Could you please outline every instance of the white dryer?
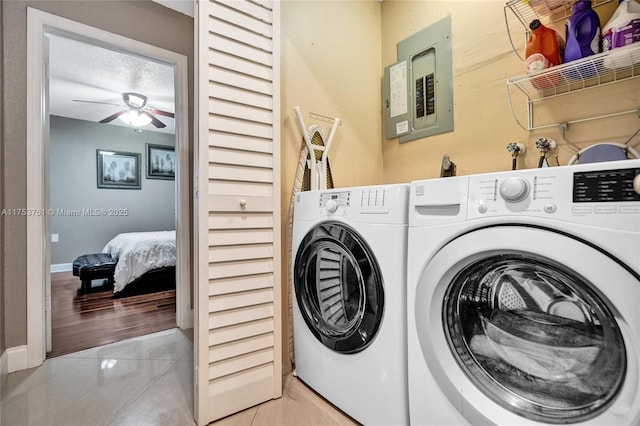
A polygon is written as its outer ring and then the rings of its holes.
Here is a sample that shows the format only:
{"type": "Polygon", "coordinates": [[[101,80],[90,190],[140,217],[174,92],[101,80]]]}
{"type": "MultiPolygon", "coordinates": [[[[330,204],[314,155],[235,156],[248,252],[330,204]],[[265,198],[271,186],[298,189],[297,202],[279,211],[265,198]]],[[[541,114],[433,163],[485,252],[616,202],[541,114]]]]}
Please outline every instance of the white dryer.
{"type": "Polygon", "coordinates": [[[408,425],[408,411],[406,353],[406,261],[407,213],[409,185],[390,185],[301,192],[295,196],[292,246],[293,310],[295,369],[297,377],[357,421],[366,425],[408,425]]]}
{"type": "Polygon", "coordinates": [[[408,359],[411,425],[528,425],[551,424],[595,425],[639,425],[640,417],[640,160],[621,161],[498,173],[413,182],[410,195],[408,249],[408,359]]]}

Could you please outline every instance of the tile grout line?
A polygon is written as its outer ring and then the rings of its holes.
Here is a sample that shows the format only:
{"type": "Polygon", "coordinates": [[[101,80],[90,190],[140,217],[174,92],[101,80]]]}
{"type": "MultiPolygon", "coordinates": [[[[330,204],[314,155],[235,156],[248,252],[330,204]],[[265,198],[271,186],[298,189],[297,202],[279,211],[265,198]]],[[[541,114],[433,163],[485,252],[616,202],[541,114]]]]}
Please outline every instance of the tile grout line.
{"type": "MultiPolygon", "coordinates": [[[[117,419],[121,415],[129,408],[134,404],[153,386],[162,378],[173,369],[176,367],[178,360],[170,360],[174,362],[164,373],[160,375],[153,381],[136,397],[128,404],[124,406],[121,410],[117,411],[113,417],[105,423],[105,426],[109,426],[113,424],[117,419]]],[[[147,362],[152,362],[158,360],[147,360],[147,362]]]]}
{"type": "Polygon", "coordinates": [[[254,423],[257,416],[258,412],[260,409],[262,405],[263,404],[260,404],[258,405],[253,417],[252,416],[251,423],[250,422],[249,426],[253,426],[253,422],[254,423]]]}

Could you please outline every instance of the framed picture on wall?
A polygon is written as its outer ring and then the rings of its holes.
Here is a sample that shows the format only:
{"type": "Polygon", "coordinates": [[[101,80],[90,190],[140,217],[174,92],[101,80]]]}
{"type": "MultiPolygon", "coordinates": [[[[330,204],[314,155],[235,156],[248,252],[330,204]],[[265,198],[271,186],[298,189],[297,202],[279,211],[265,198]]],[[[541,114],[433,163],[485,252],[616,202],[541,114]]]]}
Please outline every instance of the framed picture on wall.
{"type": "Polygon", "coordinates": [[[124,189],[141,189],[141,173],[140,168],[141,154],[137,153],[121,152],[99,149],[97,151],[97,188],[124,189]]]}
{"type": "Polygon", "coordinates": [[[147,154],[146,177],[149,179],[168,179],[175,180],[176,160],[175,151],[174,147],[150,144],[146,144],[147,150],[147,154]]]}

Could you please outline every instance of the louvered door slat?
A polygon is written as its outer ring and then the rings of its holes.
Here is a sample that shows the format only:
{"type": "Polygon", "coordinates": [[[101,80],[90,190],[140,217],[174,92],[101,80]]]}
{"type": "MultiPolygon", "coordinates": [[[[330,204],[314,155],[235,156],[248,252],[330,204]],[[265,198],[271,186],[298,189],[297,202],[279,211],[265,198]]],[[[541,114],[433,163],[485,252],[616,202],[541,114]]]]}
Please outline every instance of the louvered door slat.
{"type": "MultiPolygon", "coordinates": [[[[210,78],[215,82],[246,91],[251,91],[262,94],[269,95],[273,95],[273,85],[271,81],[252,75],[243,74],[231,69],[227,69],[212,65],[209,70],[210,78]]],[[[216,86],[210,82],[209,87],[210,96],[215,98],[216,94],[216,86]]]]}
{"type": "Polygon", "coordinates": [[[251,353],[243,354],[229,360],[224,360],[217,362],[211,363],[209,378],[212,380],[259,366],[267,364],[272,364],[273,360],[273,352],[272,348],[267,348],[251,353]]]}
{"type": "Polygon", "coordinates": [[[269,23],[273,23],[273,15],[271,12],[272,7],[268,7],[266,8],[249,1],[225,0],[216,0],[215,3],[219,3],[262,21],[269,23]]]}
{"type": "Polygon", "coordinates": [[[249,275],[268,273],[274,273],[274,268],[273,261],[269,259],[258,259],[256,260],[247,260],[231,262],[223,262],[209,265],[209,275],[211,279],[218,279],[235,277],[249,275]]]}
{"type": "Polygon", "coordinates": [[[273,197],[274,189],[273,184],[267,183],[249,183],[233,181],[218,181],[216,182],[209,182],[209,194],[214,195],[221,195],[225,196],[238,195],[254,196],[259,197],[273,197]]]}
{"type": "Polygon", "coordinates": [[[233,309],[269,303],[273,301],[273,289],[258,289],[260,290],[255,290],[225,295],[217,296],[210,298],[209,308],[211,312],[223,311],[233,309]]]}
{"type": "Polygon", "coordinates": [[[273,276],[269,274],[264,274],[262,275],[244,276],[233,278],[229,278],[222,280],[211,280],[209,284],[209,294],[212,296],[239,292],[265,288],[273,288],[273,276]]]}
{"type": "Polygon", "coordinates": [[[265,228],[270,229],[274,227],[273,214],[268,213],[236,214],[224,212],[226,213],[212,214],[209,219],[209,229],[235,229],[239,230],[244,229],[248,229],[265,228]]]}
{"type": "Polygon", "coordinates": [[[274,343],[273,338],[273,333],[268,333],[254,336],[219,345],[210,351],[209,360],[211,363],[228,359],[244,354],[253,352],[272,347],[274,343]]]}
{"type": "Polygon", "coordinates": [[[273,144],[272,140],[255,137],[248,135],[224,133],[212,131],[208,133],[209,147],[223,147],[252,152],[273,153],[273,144]]]}
{"type": "Polygon", "coordinates": [[[243,165],[261,168],[273,168],[273,155],[269,154],[221,148],[211,147],[209,150],[209,157],[210,163],[225,164],[243,165]]]}
{"type": "Polygon", "coordinates": [[[272,333],[274,329],[273,318],[268,317],[229,326],[219,328],[209,334],[208,345],[214,350],[218,347],[228,343],[265,334],[266,333],[272,333]]]}
{"type": "Polygon", "coordinates": [[[218,2],[211,3],[211,13],[219,19],[249,30],[267,37],[272,38],[273,34],[271,25],[267,22],[262,21],[218,2]]]}
{"type": "Polygon", "coordinates": [[[243,43],[256,49],[268,52],[272,52],[272,41],[270,38],[245,29],[236,25],[231,24],[222,20],[216,19],[212,19],[212,32],[217,35],[225,37],[238,42],[243,43]]]}
{"type": "Polygon", "coordinates": [[[210,104],[210,113],[215,114],[219,116],[230,117],[243,120],[271,125],[273,122],[273,116],[271,110],[255,108],[255,106],[239,104],[240,103],[232,102],[219,98],[215,98],[210,104]]]}
{"type": "Polygon", "coordinates": [[[253,91],[249,91],[220,84],[211,84],[211,91],[214,95],[214,99],[210,100],[210,110],[214,112],[213,108],[217,100],[229,101],[230,102],[241,105],[248,105],[265,109],[270,111],[273,107],[271,95],[266,95],[253,91]]]}
{"type": "Polygon", "coordinates": [[[218,332],[217,329],[223,328],[230,331],[232,326],[240,326],[243,324],[263,319],[273,319],[274,310],[272,302],[267,304],[252,306],[246,308],[229,311],[224,311],[216,313],[211,313],[208,319],[210,328],[213,332],[214,336],[218,332]]]}
{"type": "Polygon", "coordinates": [[[246,121],[228,117],[223,117],[213,115],[209,117],[209,127],[213,130],[250,136],[260,137],[266,139],[273,139],[273,126],[269,124],[264,124],[246,121]]]}
{"type": "Polygon", "coordinates": [[[207,0],[198,2],[198,104],[199,108],[198,159],[198,279],[196,332],[197,338],[197,367],[196,410],[198,424],[203,425],[225,416],[281,395],[282,350],[280,252],[280,165],[279,2],[241,0],[207,0]]]}
{"type": "Polygon", "coordinates": [[[243,58],[247,60],[271,67],[273,66],[273,57],[271,53],[263,50],[252,47],[240,42],[225,38],[215,34],[210,34],[209,37],[211,51],[220,51],[239,58],[243,58]]]}
{"type": "Polygon", "coordinates": [[[273,244],[252,244],[250,245],[228,246],[210,248],[209,257],[210,262],[220,262],[238,260],[243,260],[267,258],[273,258],[273,244]]]}

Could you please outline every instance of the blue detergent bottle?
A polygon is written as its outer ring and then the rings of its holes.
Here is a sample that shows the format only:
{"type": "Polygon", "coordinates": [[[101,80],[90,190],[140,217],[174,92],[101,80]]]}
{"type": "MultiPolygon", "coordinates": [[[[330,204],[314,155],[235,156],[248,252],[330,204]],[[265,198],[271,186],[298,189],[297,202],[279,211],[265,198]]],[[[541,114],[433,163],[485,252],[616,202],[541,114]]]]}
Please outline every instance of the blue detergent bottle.
{"type": "Polygon", "coordinates": [[[597,53],[601,52],[601,27],[599,18],[597,14],[592,8],[592,0],[577,0],[572,7],[572,13],[565,26],[566,44],[564,55],[564,63],[584,58],[597,53]]]}

